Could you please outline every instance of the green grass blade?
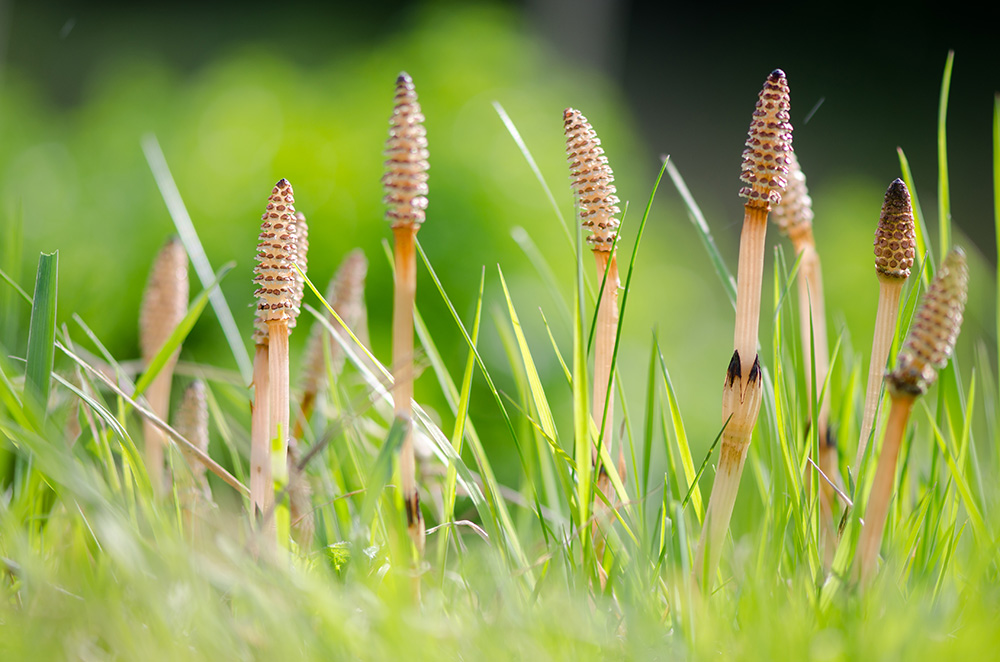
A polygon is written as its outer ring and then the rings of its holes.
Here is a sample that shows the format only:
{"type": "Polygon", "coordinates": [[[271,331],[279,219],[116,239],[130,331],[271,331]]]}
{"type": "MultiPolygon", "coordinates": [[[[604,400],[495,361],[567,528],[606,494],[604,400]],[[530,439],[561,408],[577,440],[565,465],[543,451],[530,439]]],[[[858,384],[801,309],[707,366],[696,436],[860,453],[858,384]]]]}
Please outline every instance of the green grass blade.
{"type": "Polygon", "coordinates": [[[558,439],[553,416],[543,387],[510,295],[509,290],[502,270],[498,264],[497,268],[500,281],[507,303],[510,318],[521,357],[526,373],[533,402],[535,406],[544,434],[553,440],[558,439]]]}
{"type": "MultiPolygon", "coordinates": [[[[921,401],[932,429],[937,447],[945,461],[951,474],[952,479],[961,496],[961,500],[972,523],[975,535],[980,544],[988,544],[991,540],[984,520],[980,513],[967,481],[950,450],[944,437],[926,403],[921,401]]],[[[969,414],[971,416],[971,404],[969,414]]]]}
{"type": "Polygon", "coordinates": [[[150,362],[142,377],[136,383],[134,397],[140,396],[156,377],[172,356],[180,347],[201,315],[208,302],[210,297],[219,285],[221,281],[235,266],[235,262],[229,262],[222,267],[213,280],[192,302],[185,316],[178,324],[160,349],[150,362]]]}
{"type": "MultiPolygon", "coordinates": [[[[455,415],[456,419],[451,442],[457,456],[461,456],[471,394],[471,389],[475,366],[475,357],[471,350],[468,353],[455,415]]],[[[457,476],[457,470],[454,465],[449,465],[446,474],[445,487],[443,493],[444,504],[442,522],[450,522],[454,520],[455,491],[457,476]]],[[[481,277],[471,335],[473,343],[477,342],[480,327],[482,304],[485,281],[485,267],[481,272],[481,277]]],[[[447,548],[447,542],[451,526],[443,530],[443,540],[440,546],[442,550],[441,561],[438,566],[444,568],[444,552],[447,548]]]]}
{"type": "Polygon", "coordinates": [[[573,249],[573,238],[568,225],[555,199],[531,153],[512,120],[499,102],[494,101],[492,105],[509,133],[515,142],[542,188],[563,229],[571,250],[573,249]]]}
{"type": "Polygon", "coordinates": [[[896,147],[903,179],[910,193],[913,214],[915,222],[915,233],[917,258],[923,263],[927,263],[921,267],[921,279],[925,288],[929,286],[930,278],[934,275],[935,268],[933,261],[924,259],[931,251],[923,214],[920,206],[918,194],[908,160],[902,148],[896,147]]]}
{"type": "Polygon", "coordinates": [[[700,524],[703,517],[703,501],[701,491],[696,479],[692,456],[677,398],[662,352],[657,341],[656,348],[667,397],[669,411],[673,427],[674,437],[691,500],[697,518],[700,524]]]}
{"type": "Polygon", "coordinates": [[[948,54],[942,78],[939,105],[937,135],[938,159],[938,196],[940,260],[944,261],[951,244],[951,219],[946,132],[947,108],[954,57],[953,49],[948,54]]]}
{"type": "Polygon", "coordinates": [[[25,403],[28,407],[30,414],[40,422],[45,418],[53,368],[57,294],[58,266],[58,251],[51,254],[42,253],[39,258],[29,330],[25,379],[25,403]]]}
{"type": "MultiPolygon", "coordinates": [[[[11,214],[12,218],[5,225],[3,236],[3,244],[0,250],[0,263],[16,277],[20,277],[22,273],[23,256],[22,252],[23,240],[23,215],[22,206],[18,205],[17,211],[11,214]]],[[[16,344],[21,312],[21,307],[11,291],[5,288],[0,288],[0,343],[7,342],[14,346],[16,344]]],[[[15,291],[26,297],[26,293],[17,285],[15,281],[0,270],[0,276],[12,285],[15,291]]]]}
{"type": "Polygon", "coordinates": [[[572,375],[565,361],[559,348],[547,319],[543,311],[539,310],[541,317],[549,338],[553,351],[566,379],[566,383],[571,387],[572,383],[572,375]]]}
{"type": "MultiPolygon", "coordinates": [[[[209,290],[215,274],[206,254],[174,180],[157,139],[153,134],[145,134],[142,139],[142,148],[148,164],[180,238],[204,289],[209,290]]],[[[210,297],[212,306],[245,384],[249,384],[252,379],[253,367],[245,344],[235,322],[228,304],[221,290],[214,290],[210,297]]]]}
{"type": "MultiPolygon", "coordinates": [[[[992,147],[993,157],[993,180],[995,237],[997,252],[1000,256],[1000,92],[994,97],[993,130],[993,143],[992,147]]],[[[996,330],[998,367],[997,375],[1000,379],[1000,261],[998,261],[996,276],[996,330]]]]}
{"type": "Polygon", "coordinates": [[[734,309],[736,305],[736,283],[734,278],[725,263],[716,245],[708,225],[701,211],[687,187],[681,175],[672,161],[665,160],[665,167],[686,206],[689,217],[696,229],[699,237],[707,251],[713,266],[734,309]]]}
{"type": "MultiPolygon", "coordinates": [[[[574,457],[577,467],[577,502],[578,520],[577,525],[581,531],[588,525],[591,501],[591,451],[590,416],[588,409],[588,382],[586,352],[586,347],[583,330],[583,273],[580,232],[578,228],[577,235],[577,253],[574,295],[573,318],[572,403],[573,401],[574,457]]],[[[589,536],[583,535],[584,548],[588,549],[589,536]]],[[[608,475],[617,474],[614,470],[608,470],[608,475]]],[[[609,463],[607,467],[614,467],[614,463],[609,463]]]]}
{"type": "MultiPolygon", "coordinates": [[[[651,191],[636,235],[636,239],[630,259],[622,294],[618,322],[613,350],[608,382],[604,387],[606,393],[611,393],[615,377],[621,338],[631,287],[631,283],[638,252],[658,186],[669,161],[669,156],[664,160],[651,191]]],[[[607,418],[608,408],[611,398],[606,398],[604,410],[599,428],[600,432],[599,440],[603,440],[605,427],[609,422],[607,418]]],[[[607,281],[607,270],[603,280],[607,281]]],[[[602,282],[602,292],[606,283],[602,282]]],[[[614,243],[617,245],[617,235],[614,243]]]]}

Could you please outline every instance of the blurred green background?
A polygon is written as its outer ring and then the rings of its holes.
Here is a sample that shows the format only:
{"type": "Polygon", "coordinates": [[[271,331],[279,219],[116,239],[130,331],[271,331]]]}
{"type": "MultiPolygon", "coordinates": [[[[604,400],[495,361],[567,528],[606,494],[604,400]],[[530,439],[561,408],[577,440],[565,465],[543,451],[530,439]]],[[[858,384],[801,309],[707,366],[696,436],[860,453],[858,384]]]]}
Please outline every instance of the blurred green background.
{"type": "MultiPolygon", "coordinates": [[[[361,246],[370,260],[367,295],[373,350],[387,364],[390,356],[391,277],[381,244],[390,237],[381,200],[382,155],[395,77],[403,69],[413,76],[426,118],[431,157],[430,207],[419,237],[465,322],[470,322],[480,270],[487,270],[485,356],[508,393],[513,387],[496,324],[510,326],[496,274],[501,264],[543,377],[556,399],[557,422],[568,423],[569,394],[537,310],[543,310],[564,353],[568,353],[574,256],[548,199],[491,104],[502,103],[532,151],[564,217],[573,223],[562,132],[562,109],[574,105],[589,118],[602,139],[628,211],[622,231],[623,262],[631,255],[636,228],[664,154],[671,154],[703,210],[733,271],[743,210],[737,193],[740,156],[755,97],[768,71],[782,66],[791,84],[796,147],[814,198],[817,242],[824,264],[832,337],[845,330],[844,357],[867,361],[877,295],[870,244],[885,187],[900,173],[895,148],[902,145],[911,160],[928,228],[936,229],[936,120],[940,78],[948,48],[957,49],[948,127],[955,239],[972,253],[973,281],[961,352],[969,357],[980,340],[993,350],[995,289],[989,265],[996,260],[990,181],[990,122],[998,75],[996,47],[983,22],[954,25],[913,5],[906,14],[798,9],[783,17],[715,15],[707,9],[610,2],[559,3],[539,0],[492,4],[430,2],[309,5],[173,3],[146,7],[130,3],[8,2],[0,6],[4,60],[0,93],[0,240],[5,269],[29,289],[38,251],[60,250],[59,322],[78,312],[120,360],[137,356],[137,309],[151,258],[174,228],[139,147],[143,134],[156,135],[213,266],[238,262],[222,287],[249,345],[252,296],[251,274],[260,214],[273,182],[286,176],[310,222],[310,277],[322,288],[346,252],[361,246]],[[523,227],[557,276],[561,291],[550,293],[511,233],[523,227]]],[[[703,451],[719,429],[719,385],[731,352],[732,310],[671,182],[663,180],[639,255],[626,321],[620,368],[627,394],[642,403],[652,330],[658,333],[696,452],[703,451]]],[[[417,300],[454,375],[460,375],[466,349],[434,287],[421,269],[417,300]]],[[[236,369],[210,309],[185,345],[184,359],[236,369]]],[[[478,379],[471,412],[493,454],[514,457],[494,405],[478,379]]],[[[13,355],[23,355],[27,324],[24,306],[4,305],[3,342],[13,355]]],[[[770,262],[765,273],[761,338],[768,354],[772,280],[770,262]]],[[[435,379],[427,373],[417,383],[417,397],[444,411],[435,379]]],[[[293,334],[292,354],[302,351],[306,333],[293,334]]],[[[771,231],[768,245],[788,247],[771,231]]]]}

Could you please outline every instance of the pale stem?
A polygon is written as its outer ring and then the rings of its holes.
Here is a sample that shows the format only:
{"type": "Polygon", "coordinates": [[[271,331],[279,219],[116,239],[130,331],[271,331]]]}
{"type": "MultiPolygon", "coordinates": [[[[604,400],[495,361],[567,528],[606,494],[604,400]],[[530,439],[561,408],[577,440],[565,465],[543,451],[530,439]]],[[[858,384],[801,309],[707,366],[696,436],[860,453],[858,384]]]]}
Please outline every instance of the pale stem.
{"type": "MultiPolygon", "coordinates": [[[[156,496],[163,496],[167,491],[169,482],[165,466],[165,453],[166,439],[161,430],[149,421],[144,419],[143,424],[147,470],[156,496]]],[[[168,414],[173,368],[174,362],[170,361],[160,372],[152,382],[145,392],[145,396],[153,412],[164,421],[168,421],[168,414]]]]}
{"type": "Polygon", "coordinates": [[[759,319],[765,243],[768,209],[746,205],[741,237],[737,281],[737,298],[734,345],[740,356],[742,375],[748,375],[757,355],[759,319]]]}
{"type": "Polygon", "coordinates": [[[896,326],[900,298],[904,280],[895,278],[885,278],[879,275],[880,284],[878,304],[866,392],[864,412],[854,469],[855,474],[860,467],[870,438],[874,435],[880,400],[880,392],[887,360],[896,326]]]}
{"type": "Polygon", "coordinates": [[[289,405],[289,376],[288,325],[287,320],[268,320],[268,334],[269,344],[268,349],[269,395],[268,399],[269,415],[269,432],[271,459],[271,469],[274,486],[280,489],[287,485],[288,479],[287,456],[290,410],[289,405]]]}
{"type": "MultiPolygon", "coordinates": [[[[800,258],[798,285],[800,328],[804,356],[806,384],[810,407],[813,399],[813,388],[811,342],[815,342],[816,387],[821,390],[829,371],[829,351],[820,260],[814,244],[811,240],[801,240],[795,243],[795,249],[800,258]],[[812,326],[812,336],[810,336],[810,319],[812,326]]],[[[828,424],[830,403],[828,393],[820,404],[820,412],[816,421],[823,441],[828,424]]]]}
{"type": "Polygon", "coordinates": [[[251,505],[254,516],[259,517],[270,512],[274,504],[274,495],[270,453],[270,442],[268,345],[256,345],[253,367],[254,400],[251,418],[250,493],[251,505]]]}
{"type": "Polygon", "coordinates": [[[395,244],[395,271],[393,333],[393,396],[395,417],[405,422],[404,433],[400,455],[401,490],[407,511],[408,532],[420,556],[423,555],[425,538],[423,523],[419,508],[416,481],[416,465],[414,452],[412,406],[414,369],[413,316],[416,286],[415,235],[419,227],[404,226],[393,228],[395,244]]]}
{"type": "MultiPolygon", "coordinates": [[[[838,465],[838,455],[836,446],[829,443],[829,427],[830,393],[825,393],[820,403],[818,417],[812,410],[815,388],[821,391],[829,373],[829,351],[820,260],[812,233],[808,230],[792,239],[799,262],[798,288],[800,332],[809,410],[818,434],[820,451],[817,463],[827,477],[839,486],[842,482],[838,465]],[[813,377],[813,360],[815,360],[815,381],[813,377]]],[[[835,494],[833,487],[824,480],[820,479],[820,501],[824,562],[828,568],[832,563],[836,545],[836,531],[833,518],[833,502],[835,494]]],[[[811,468],[806,471],[811,484],[813,472],[811,468]]]]}
{"type": "MultiPolygon", "coordinates": [[[[615,340],[619,321],[618,292],[620,283],[616,255],[603,251],[593,251],[596,259],[598,281],[603,280],[607,271],[606,283],[599,303],[595,344],[595,363],[592,417],[599,430],[603,419],[607,418],[600,443],[608,450],[610,456],[615,407],[613,387],[609,389],[615,340]],[[605,406],[608,410],[605,417],[605,406]]],[[[620,451],[619,463],[623,464],[624,456],[620,451]]],[[[594,463],[597,459],[597,448],[594,447],[594,463]]],[[[618,468],[620,475],[624,469],[623,465],[618,468]]]]}
{"type": "Polygon", "coordinates": [[[871,580],[874,573],[879,550],[883,536],[891,497],[900,446],[915,399],[912,395],[893,396],[886,428],[885,437],[879,457],[878,465],[865,514],[864,524],[858,544],[858,569],[861,585],[867,585],[871,580]]]}
{"type": "Polygon", "coordinates": [[[710,590],[718,567],[725,538],[738,492],[741,476],[749,445],[731,438],[724,432],[716,477],[713,485],[697,550],[693,572],[697,584],[702,579],[706,579],[706,585],[710,590]]]}

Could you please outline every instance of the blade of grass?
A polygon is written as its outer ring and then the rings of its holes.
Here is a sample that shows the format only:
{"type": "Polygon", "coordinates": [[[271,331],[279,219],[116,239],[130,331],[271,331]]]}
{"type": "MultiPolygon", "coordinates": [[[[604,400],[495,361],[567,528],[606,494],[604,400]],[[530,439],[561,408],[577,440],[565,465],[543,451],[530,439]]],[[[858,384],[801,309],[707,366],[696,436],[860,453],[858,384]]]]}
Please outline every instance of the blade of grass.
{"type": "MultiPolygon", "coordinates": [[[[926,402],[920,401],[932,429],[937,447],[945,461],[961,497],[962,502],[971,521],[977,541],[981,544],[987,544],[991,541],[985,522],[980,513],[968,484],[963,473],[959,468],[926,402]]],[[[971,403],[969,415],[971,416],[971,403]]]]}
{"type": "Polygon", "coordinates": [[[54,358],[54,351],[58,270],[58,251],[51,254],[42,253],[39,259],[30,321],[25,378],[25,403],[28,408],[28,413],[40,423],[45,420],[54,358]]]}
{"type": "MultiPolygon", "coordinates": [[[[461,457],[471,394],[471,389],[475,366],[473,353],[469,351],[466,361],[457,407],[455,425],[451,439],[451,443],[457,455],[461,457]]],[[[455,491],[457,476],[457,470],[453,465],[449,465],[446,474],[445,487],[443,493],[444,504],[442,522],[450,522],[454,520],[455,491]]],[[[472,330],[472,342],[477,343],[480,326],[483,294],[485,282],[485,268],[482,269],[472,330]]],[[[445,568],[445,555],[447,548],[447,543],[451,528],[447,526],[443,532],[443,539],[440,545],[441,552],[438,567],[445,568]]]]}
{"type": "Polygon", "coordinates": [[[728,269],[716,245],[708,225],[701,211],[687,187],[680,173],[674,164],[665,158],[664,161],[666,169],[685,204],[690,219],[696,228],[699,238],[705,246],[713,266],[722,283],[724,290],[735,310],[736,302],[736,281],[728,269]]]}
{"type": "Polygon", "coordinates": [[[911,195],[912,210],[915,223],[916,254],[923,257],[922,262],[927,266],[921,269],[921,279],[925,289],[929,286],[930,278],[934,276],[935,267],[932,260],[925,259],[931,250],[923,215],[920,205],[915,184],[908,160],[902,148],[896,147],[903,179],[911,195]]]}
{"type": "Polygon", "coordinates": [[[673,427],[674,437],[688,489],[697,519],[701,524],[704,514],[703,501],[700,488],[697,483],[691,451],[676,395],[663,354],[657,339],[654,339],[657,354],[667,396],[668,407],[673,427]]]}
{"type": "Polygon", "coordinates": [[[950,50],[948,54],[942,78],[939,105],[937,135],[938,159],[938,195],[940,260],[944,260],[951,246],[951,218],[947,152],[946,127],[948,101],[954,56],[954,51],[950,50]]]}
{"type": "MultiPolygon", "coordinates": [[[[215,275],[178,189],[175,183],[156,136],[152,134],[147,134],[142,137],[141,145],[148,164],[170,215],[178,232],[179,237],[204,288],[208,291],[215,275]]],[[[236,324],[222,290],[214,290],[210,296],[212,306],[245,384],[249,384],[252,379],[253,367],[245,344],[236,324]]]]}
{"type": "MultiPolygon", "coordinates": [[[[993,181],[995,237],[996,241],[997,255],[1000,255],[1000,92],[994,97],[993,130],[993,142],[992,146],[993,158],[993,181]]],[[[997,350],[997,375],[1000,380],[1000,260],[998,260],[996,271],[996,328],[997,350]]]]}
{"type": "Polygon", "coordinates": [[[499,102],[494,101],[492,105],[521,152],[543,190],[564,231],[565,236],[572,251],[574,245],[573,238],[566,221],[555,199],[531,153],[512,120],[499,102]]]}
{"type": "Polygon", "coordinates": [[[543,387],[510,295],[501,267],[497,264],[497,269],[500,281],[507,303],[510,319],[526,373],[533,402],[538,413],[539,421],[546,436],[554,440],[558,439],[553,416],[543,387]]]}

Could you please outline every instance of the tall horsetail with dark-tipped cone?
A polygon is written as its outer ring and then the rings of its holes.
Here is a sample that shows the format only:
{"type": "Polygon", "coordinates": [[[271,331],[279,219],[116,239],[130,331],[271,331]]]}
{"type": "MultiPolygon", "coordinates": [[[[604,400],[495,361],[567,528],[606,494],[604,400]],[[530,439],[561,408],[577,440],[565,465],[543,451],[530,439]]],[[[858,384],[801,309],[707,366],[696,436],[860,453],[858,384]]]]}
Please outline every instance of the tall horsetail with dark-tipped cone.
{"type": "Polygon", "coordinates": [[[397,77],[393,112],[390,122],[390,134],[386,144],[386,171],[382,180],[386,191],[387,217],[393,230],[395,269],[393,325],[393,394],[395,416],[405,426],[400,458],[401,486],[409,533],[419,558],[423,556],[425,544],[425,529],[416,482],[416,468],[412,408],[414,370],[413,315],[416,286],[415,236],[424,221],[427,203],[428,155],[424,120],[411,77],[404,72],[397,77]]]}
{"type": "Polygon", "coordinates": [[[955,247],[946,256],[913,319],[909,332],[892,371],[885,377],[891,400],[891,407],[875,476],[869,498],[857,552],[858,574],[862,585],[868,584],[873,577],[891,498],[896,466],[902,439],[905,433],[910,413],[917,398],[925,393],[937,377],[938,370],[945,366],[953,351],[960,331],[967,295],[968,273],[964,251],[955,247]]]}
{"type": "Polygon", "coordinates": [[[792,128],[789,122],[789,92],[784,72],[775,69],[768,77],[759,96],[748,133],[740,178],[744,184],[738,195],[746,199],[738,265],[736,319],[733,350],[724,382],[722,419],[724,423],[718,467],[698,547],[694,570],[696,577],[711,582],[719,562],[722,544],[729,524],[753,428],[756,422],[762,397],[762,376],[757,350],[765,235],[769,210],[781,201],[781,195],[787,185],[788,157],[792,149],[792,128]]]}
{"type": "MultiPolygon", "coordinates": [[[[615,408],[612,384],[612,363],[619,318],[618,294],[620,283],[616,255],[616,244],[620,210],[613,174],[598,137],[585,117],[577,110],[571,108],[564,110],[564,126],[571,183],[580,222],[589,233],[587,239],[596,260],[597,278],[605,283],[598,303],[592,407],[592,417],[601,435],[597,442],[610,452],[615,408]]],[[[609,501],[613,502],[614,493],[606,471],[615,470],[623,480],[625,472],[623,447],[619,446],[618,467],[601,467],[597,486],[609,501]]],[[[598,450],[596,444],[592,455],[594,464],[598,465],[598,450]]]]}
{"type": "Polygon", "coordinates": [[[879,297],[866,392],[865,405],[854,468],[854,473],[858,471],[875,428],[879,404],[882,379],[897,321],[901,291],[913,265],[915,256],[915,227],[909,191],[901,179],[895,179],[886,192],[874,240],[875,267],[879,283],[879,297]]]}
{"type": "MultiPolygon", "coordinates": [[[[143,362],[147,365],[157,354],[186,314],[189,296],[188,259],[184,247],[178,238],[170,238],[158,253],[151,270],[141,305],[139,325],[140,346],[143,362]]],[[[144,418],[143,425],[147,469],[155,493],[160,496],[169,490],[169,480],[164,463],[164,451],[166,440],[161,430],[144,418]]],[[[146,397],[153,412],[164,421],[168,421],[168,413],[173,372],[179,356],[179,349],[174,352],[147,389],[146,397]]]]}

